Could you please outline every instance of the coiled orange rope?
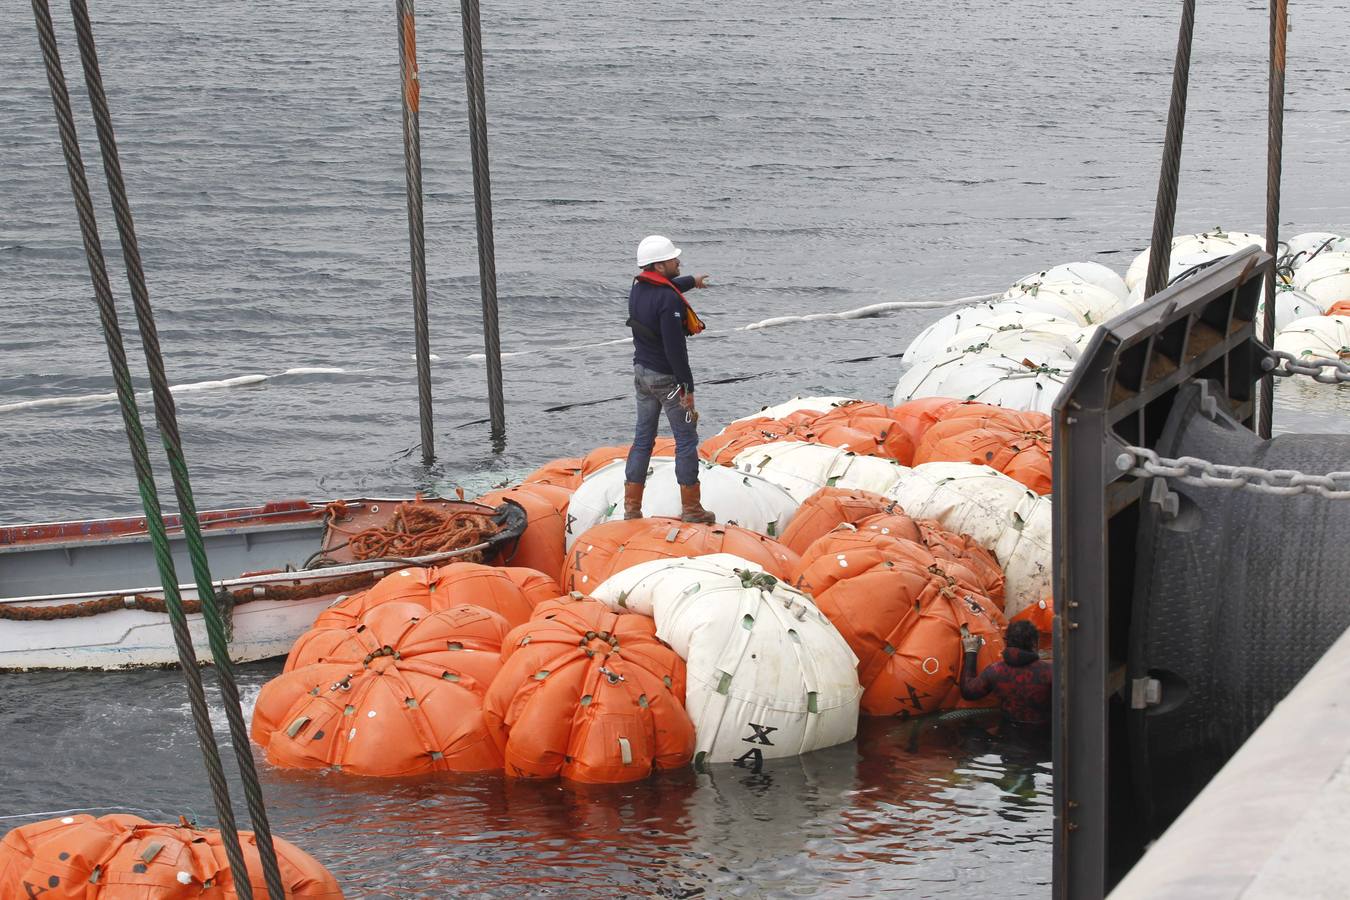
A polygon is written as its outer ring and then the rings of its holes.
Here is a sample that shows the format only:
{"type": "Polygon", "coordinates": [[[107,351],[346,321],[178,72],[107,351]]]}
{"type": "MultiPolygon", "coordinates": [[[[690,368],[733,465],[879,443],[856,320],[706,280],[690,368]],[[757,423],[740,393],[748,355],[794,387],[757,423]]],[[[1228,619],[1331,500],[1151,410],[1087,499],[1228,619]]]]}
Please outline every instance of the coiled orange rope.
{"type": "MultiPolygon", "coordinates": [[[[362,530],[352,538],[349,545],[354,557],[359,560],[391,557],[404,558],[421,556],[468,547],[481,543],[497,531],[489,513],[463,512],[448,512],[426,502],[414,501],[400,504],[387,524],[362,530]]],[[[481,551],[476,554],[465,554],[464,561],[481,558],[481,551]]]]}

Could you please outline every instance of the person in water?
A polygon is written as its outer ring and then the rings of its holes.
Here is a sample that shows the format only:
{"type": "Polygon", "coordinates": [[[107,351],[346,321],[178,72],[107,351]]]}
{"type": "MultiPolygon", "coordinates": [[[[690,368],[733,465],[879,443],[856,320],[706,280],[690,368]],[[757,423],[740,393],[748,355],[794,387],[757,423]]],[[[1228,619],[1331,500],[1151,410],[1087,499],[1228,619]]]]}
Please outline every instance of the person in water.
{"type": "Polygon", "coordinates": [[[967,700],[979,700],[992,692],[997,696],[1004,717],[1016,725],[1046,726],[1051,722],[1051,688],[1053,665],[1041,659],[1038,652],[1039,631],[1030,621],[1016,621],[1008,625],[1003,659],[990,665],[977,674],[977,655],[983,640],[979,635],[963,634],[961,638],[964,652],[960,681],[960,695],[967,700]]]}
{"type": "Polygon", "coordinates": [[[630,290],[627,325],[633,330],[634,354],[633,358],[637,413],[635,436],[626,461],[624,519],[641,518],[644,487],[662,409],[670,423],[676,446],[675,476],[680,488],[683,522],[714,523],[714,515],[702,507],[698,471],[697,414],[694,401],[694,383],[687,354],[686,337],[701,332],[704,327],[684,297],[683,291],[708,287],[708,275],[681,276],[679,257],[682,251],[663,235],[645,237],[636,248],[639,271],[630,290]]]}

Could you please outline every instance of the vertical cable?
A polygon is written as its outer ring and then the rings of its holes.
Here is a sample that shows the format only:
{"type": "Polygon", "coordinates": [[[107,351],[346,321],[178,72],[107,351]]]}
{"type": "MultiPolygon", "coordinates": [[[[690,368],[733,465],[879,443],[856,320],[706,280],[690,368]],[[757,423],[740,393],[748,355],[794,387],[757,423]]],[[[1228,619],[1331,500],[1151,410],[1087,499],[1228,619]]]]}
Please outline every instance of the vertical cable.
{"type": "Polygon", "coordinates": [[[1156,205],[1147,276],[1144,294],[1146,300],[1167,285],[1178,188],[1195,10],[1195,0],[1184,0],[1173,74],[1173,80],[1156,205]]]}
{"type": "MultiPolygon", "coordinates": [[[[1270,0],[1270,51],[1268,117],[1266,249],[1274,261],[1279,259],[1279,219],[1282,167],[1282,152],[1287,30],[1287,0],[1270,0]]],[[[1272,265],[1265,274],[1264,283],[1265,312],[1262,323],[1262,340],[1268,346],[1273,346],[1275,335],[1276,290],[1276,266],[1272,265]]],[[[1268,373],[1262,377],[1258,423],[1261,438],[1270,438],[1273,426],[1274,377],[1268,373]]]]}
{"type": "Polygon", "coordinates": [[[173,479],[182,524],[237,761],[268,890],[274,900],[282,900],[284,892],[250,742],[240,703],[223,619],[218,607],[179,433],[175,405],[167,379],[115,137],[114,129],[101,75],[91,21],[85,0],[71,0],[71,9],[106,177],[150,378],[156,416],[173,479]]]}
{"type": "Polygon", "coordinates": [[[419,114],[420,84],[416,54],[415,21],[413,0],[395,0],[398,28],[402,94],[402,113],[406,176],[411,268],[422,457],[424,464],[430,465],[435,459],[429,341],[428,310],[419,114]]]}
{"type": "Polygon", "coordinates": [[[136,403],[89,190],[80,153],[71,107],[47,0],[31,0],[42,51],[95,297],[149,532],[160,575],[174,639],[187,687],[194,726],[203,755],[220,826],[221,835],[238,896],[252,900],[251,885],[237,834],[237,827],[210,719],[194,648],[177,586],[177,579],[136,403]]]}
{"type": "Polygon", "coordinates": [[[465,74],[469,119],[484,334],[492,440],[499,450],[505,440],[505,426],[494,237],[492,220],[491,193],[479,0],[461,0],[461,14],[463,30],[465,74]]]}

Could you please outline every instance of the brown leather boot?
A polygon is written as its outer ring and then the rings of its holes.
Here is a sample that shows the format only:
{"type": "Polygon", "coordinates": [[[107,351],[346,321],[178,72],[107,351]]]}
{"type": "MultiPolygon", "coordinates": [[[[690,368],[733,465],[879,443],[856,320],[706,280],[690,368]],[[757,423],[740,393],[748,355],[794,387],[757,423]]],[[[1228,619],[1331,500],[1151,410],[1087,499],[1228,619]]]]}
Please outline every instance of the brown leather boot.
{"type": "Polygon", "coordinates": [[[682,505],[682,522],[711,524],[716,522],[715,515],[701,506],[701,486],[698,482],[690,486],[681,485],[680,490],[682,505]]]}
{"type": "Polygon", "coordinates": [[[642,518],[642,501],[645,485],[644,483],[634,483],[626,481],[624,499],[624,519],[629,520],[642,518]]]}

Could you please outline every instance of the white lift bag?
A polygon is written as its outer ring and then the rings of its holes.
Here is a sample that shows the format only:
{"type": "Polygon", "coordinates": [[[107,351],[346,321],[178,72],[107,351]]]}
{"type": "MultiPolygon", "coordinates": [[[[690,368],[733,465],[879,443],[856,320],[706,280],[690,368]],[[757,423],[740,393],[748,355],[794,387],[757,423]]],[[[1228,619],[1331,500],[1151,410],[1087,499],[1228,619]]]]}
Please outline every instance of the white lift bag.
{"type": "MultiPolygon", "coordinates": [[[[699,461],[702,506],[715,514],[717,522],[730,523],[775,538],[781,535],[800,504],[790,493],[766,478],[699,461]]],[[[588,475],[572,496],[569,506],[565,538],[569,551],[578,537],[596,524],[622,518],[626,460],[620,458],[588,475]]],[[[650,462],[642,506],[644,516],[681,517],[682,507],[672,459],[654,457],[650,462]]]]}
{"type": "Polygon", "coordinates": [[[835,628],[809,598],[736,556],[717,554],[689,559],[654,560],[616,573],[595,589],[592,596],[616,607],[652,612],[658,636],[673,648],[687,663],[686,708],[696,728],[695,765],[712,762],[754,763],[769,758],[793,756],[849,741],[855,736],[862,690],[857,677],[857,658],[835,628]]]}

